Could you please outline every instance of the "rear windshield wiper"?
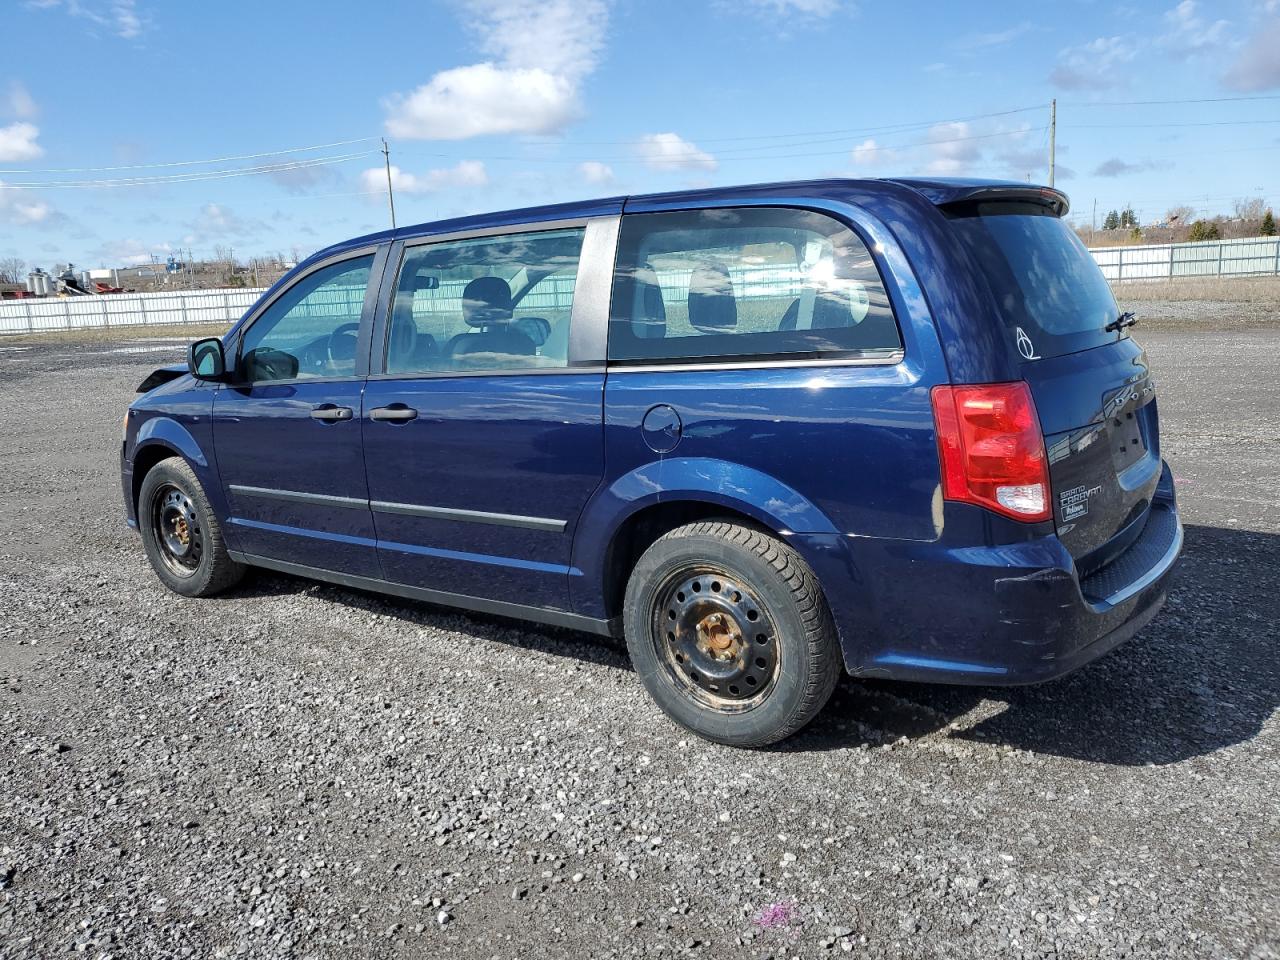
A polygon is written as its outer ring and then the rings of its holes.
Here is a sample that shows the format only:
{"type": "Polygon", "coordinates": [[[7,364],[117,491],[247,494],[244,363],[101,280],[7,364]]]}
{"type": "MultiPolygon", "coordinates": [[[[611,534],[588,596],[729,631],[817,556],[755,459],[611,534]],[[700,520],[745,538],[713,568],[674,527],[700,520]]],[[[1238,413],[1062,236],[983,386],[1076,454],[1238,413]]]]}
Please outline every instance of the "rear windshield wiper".
{"type": "Polygon", "coordinates": [[[1123,312],[1115,320],[1107,324],[1104,328],[1104,332],[1116,332],[1132,326],[1138,322],[1138,318],[1131,312],[1123,312]]]}

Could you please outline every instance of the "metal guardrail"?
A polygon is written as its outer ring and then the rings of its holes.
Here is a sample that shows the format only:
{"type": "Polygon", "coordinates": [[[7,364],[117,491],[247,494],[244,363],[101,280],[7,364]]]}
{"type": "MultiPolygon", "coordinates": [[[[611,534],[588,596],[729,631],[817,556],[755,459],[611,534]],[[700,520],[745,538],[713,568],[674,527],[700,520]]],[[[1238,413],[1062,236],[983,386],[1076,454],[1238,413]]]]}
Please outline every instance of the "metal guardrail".
{"type": "MultiPolygon", "coordinates": [[[[0,335],[115,327],[184,324],[216,324],[229,326],[259,299],[265,288],[229,289],[31,299],[0,302],[0,335]]],[[[1090,250],[1108,281],[1173,279],[1187,277],[1232,277],[1280,275],[1280,238],[1254,238],[1194,243],[1095,248],[1090,250]]],[[[775,267],[733,272],[734,289],[741,299],[782,295],[782,288],[791,289],[801,282],[796,272],[775,267]]],[[[571,278],[550,278],[568,283],[551,283],[546,290],[533,290],[522,306],[537,309],[566,308],[573,287],[571,278]]],[[[313,302],[317,316],[336,309],[349,310],[349,295],[336,290],[332,299],[313,302]]],[[[461,283],[456,290],[443,290],[434,306],[455,296],[461,310],[461,283]]],[[[682,285],[677,278],[670,285],[673,291],[682,285]]]]}

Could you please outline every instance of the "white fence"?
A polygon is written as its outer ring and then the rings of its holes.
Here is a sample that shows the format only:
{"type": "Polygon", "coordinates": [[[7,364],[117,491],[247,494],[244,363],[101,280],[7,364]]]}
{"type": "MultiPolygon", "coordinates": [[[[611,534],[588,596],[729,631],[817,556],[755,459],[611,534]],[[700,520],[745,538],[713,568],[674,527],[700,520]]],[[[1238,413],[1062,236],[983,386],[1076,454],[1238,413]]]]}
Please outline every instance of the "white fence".
{"type": "MultiPolygon", "coordinates": [[[[259,298],[264,289],[227,289],[0,301],[0,335],[105,327],[179,324],[188,323],[231,325],[259,298]]],[[[1099,248],[1090,249],[1108,281],[1151,280],[1190,277],[1224,277],[1280,275],[1280,237],[1190,243],[1099,248]]],[[[532,292],[525,306],[547,309],[560,304],[570,287],[562,291],[558,288],[532,292]]],[[[734,284],[740,295],[750,296],[754,288],[748,278],[740,277],[734,284]]]]}
{"type": "Polygon", "coordinates": [[[193,323],[231,325],[262,295],[263,289],[229,289],[152,293],[24,299],[0,301],[0,335],[104,327],[193,323]]]}
{"type": "Polygon", "coordinates": [[[1268,237],[1206,242],[1100,248],[1090,250],[1107,280],[1116,281],[1166,279],[1188,277],[1229,277],[1275,275],[1280,274],[1280,238],[1268,237]]]}

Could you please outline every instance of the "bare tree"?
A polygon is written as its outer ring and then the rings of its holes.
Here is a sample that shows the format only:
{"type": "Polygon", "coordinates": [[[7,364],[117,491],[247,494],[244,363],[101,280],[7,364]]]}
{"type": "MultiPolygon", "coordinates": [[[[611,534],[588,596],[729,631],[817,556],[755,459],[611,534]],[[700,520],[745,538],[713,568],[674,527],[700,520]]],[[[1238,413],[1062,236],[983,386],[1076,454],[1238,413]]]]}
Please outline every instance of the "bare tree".
{"type": "Polygon", "coordinates": [[[1267,208],[1265,200],[1260,197],[1237,199],[1233,205],[1235,219],[1244,220],[1260,220],[1265,214],[1267,208]]]}
{"type": "Polygon", "coordinates": [[[1195,214],[1194,208],[1188,205],[1177,205],[1170,208],[1166,213],[1166,221],[1171,226],[1181,226],[1191,222],[1194,218],[1195,214]]]}
{"type": "Polygon", "coordinates": [[[27,271],[27,265],[23,259],[15,257],[0,258],[0,282],[20,283],[24,281],[27,271]]]}

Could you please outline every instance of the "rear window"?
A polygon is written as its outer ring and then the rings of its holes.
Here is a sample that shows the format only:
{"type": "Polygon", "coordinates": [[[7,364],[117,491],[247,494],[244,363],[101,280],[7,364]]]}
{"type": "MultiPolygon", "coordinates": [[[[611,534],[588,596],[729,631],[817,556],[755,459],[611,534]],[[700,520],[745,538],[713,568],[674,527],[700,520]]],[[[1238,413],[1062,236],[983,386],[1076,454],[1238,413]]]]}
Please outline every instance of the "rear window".
{"type": "Polygon", "coordinates": [[[1001,314],[1024,359],[1031,360],[1075,352],[1113,341],[1116,334],[1104,332],[1104,326],[1117,318],[1118,309],[1111,290],[1091,254],[1068,225],[1047,208],[1027,203],[982,203],[953,216],[953,223],[983,270],[1001,314]]]}
{"type": "Polygon", "coordinates": [[[613,363],[634,363],[892,356],[902,345],[887,294],[869,250],[848,226],[820,213],[798,209],[753,207],[636,214],[623,216],[612,299],[607,358],[613,363]]]}

